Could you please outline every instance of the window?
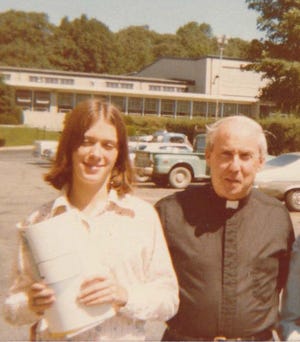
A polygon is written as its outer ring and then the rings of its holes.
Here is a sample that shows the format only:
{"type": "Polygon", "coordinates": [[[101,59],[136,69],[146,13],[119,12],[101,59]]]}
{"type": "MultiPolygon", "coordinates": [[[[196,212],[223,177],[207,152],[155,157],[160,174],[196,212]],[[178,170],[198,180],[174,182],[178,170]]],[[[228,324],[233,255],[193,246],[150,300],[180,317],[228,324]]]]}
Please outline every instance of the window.
{"type": "Polygon", "coordinates": [[[4,80],[10,80],[11,79],[11,75],[9,74],[2,74],[4,80]]]}
{"type": "Polygon", "coordinates": [[[23,109],[31,109],[32,103],[32,92],[28,90],[16,90],[16,104],[22,108],[23,109]]]}
{"type": "Polygon", "coordinates": [[[149,90],[152,91],[161,91],[161,86],[155,85],[149,85],[149,90]]]}
{"type": "Polygon", "coordinates": [[[143,100],[144,99],[140,98],[129,97],[128,100],[128,112],[131,113],[140,113],[142,112],[143,104],[143,100]]]}
{"type": "Polygon", "coordinates": [[[29,76],[29,80],[30,82],[34,82],[37,83],[42,82],[42,78],[37,76],[29,76]]]}
{"type": "Polygon", "coordinates": [[[178,101],[177,104],[177,115],[189,115],[190,111],[190,102],[188,101],[178,101]]]}
{"type": "Polygon", "coordinates": [[[76,104],[78,104],[78,103],[89,99],[92,97],[88,94],[76,94],[76,104]]]}
{"type": "Polygon", "coordinates": [[[165,115],[169,115],[169,114],[173,115],[174,113],[175,105],[175,101],[171,100],[162,100],[161,103],[161,114],[165,115]]]}
{"type": "Polygon", "coordinates": [[[128,89],[133,89],[133,84],[131,83],[121,83],[121,88],[128,89]]]}
{"type": "Polygon", "coordinates": [[[164,86],[163,89],[163,91],[172,92],[176,91],[175,90],[175,88],[170,86],[164,86]]]}
{"type": "Polygon", "coordinates": [[[119,88],[119,83],[117,82],[106,82],[106,86],[112,88],[119,88]]]}
{"type": "Polygon", "coordinates": [[[145,113],[154,114],[158,114],[158,100],[154,99],[146,98],[145,101],[145,113]]]}
{"type": "Polygon", "coordinates": [[[207,108],[207,104],[206,102],[202,102],[197,101],[193,102],[193,116],[206,116],[207,108]]]}
{"type": "Polygon", "coordinates": [[[45,78],[45,83],[54,84],[58,84],[59,80],[58,78],[48,77],[45,78]]]}
{"type": "Polygon", "coordinates": [[[228,116],[235,115],[237,110],[237,105],[233,103],[224,103],[223,112],[223,116],[228,116]]]}
{"type": "MultiPolygon", "coordinates": [[[[211,117],[215,116],[216,112],[216,103],[209,102],[208,105],[208,116],[212,116],[211,117]]],[[[220,112],[221,105],[220,103],[219,106],[219,110],[220,112]]]]}
{"type": "Polygon", "coordinates": [[[53,77],[34,76],[33,76],[29,76],[29,82],[40,83],[58,84],[59,83],[65,85],[73,85],[74,83],[74,79],[70,79],[61,78],[61,79],[53,77]]]}
{"type": "Polygon", "coordinates": [[[115,105],[122,111],[124,112],[125,110],[125,98],[124,98],[120,96],[111,96],[111,102],[115,105]]]}
{"type": "Polygon", "coordinates": [[[75,81],[74,83],[74,79],[60,79],[60,83],[66,85],[74,85],[75,81]]]}
{"type": "Polygon", "coordinates": [[[69,93],[58,93],[57,99],[58,111],[59,112],[68,112],[73,109],[73,94],[69,93]]]}
{"type": "Polygon", "coordinates": [[[245,104],[239,104],[238,107],[238,114],[242,114],[247,116],[251,116],[252,111],[251,110],[251,105],[245,104]]]}

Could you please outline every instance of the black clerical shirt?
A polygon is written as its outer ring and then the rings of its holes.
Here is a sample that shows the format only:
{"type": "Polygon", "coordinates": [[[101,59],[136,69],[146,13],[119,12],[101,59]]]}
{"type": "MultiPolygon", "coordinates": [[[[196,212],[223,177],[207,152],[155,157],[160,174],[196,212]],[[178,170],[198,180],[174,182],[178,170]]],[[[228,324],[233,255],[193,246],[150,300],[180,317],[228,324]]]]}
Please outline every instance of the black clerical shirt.
{"type": "Polygon", "coordinates": [[[202,186],[192,187],[184,191],[176,193],[159,201],[156,206],[161,219],[180,286],[180,305],[178,313],[167,324],[184,336],[212,338],[216,336],[239,337],[250,336],[269,328],[273,328],[277,321],[278,311],[279,293],[286,281],[291,246],[294,240],[292,225],[288,212],[280,202],[253,189],[249,196],[239,201],[238,209],[226,209],[226,200],[218,197],[210,184],[202,186]]]}

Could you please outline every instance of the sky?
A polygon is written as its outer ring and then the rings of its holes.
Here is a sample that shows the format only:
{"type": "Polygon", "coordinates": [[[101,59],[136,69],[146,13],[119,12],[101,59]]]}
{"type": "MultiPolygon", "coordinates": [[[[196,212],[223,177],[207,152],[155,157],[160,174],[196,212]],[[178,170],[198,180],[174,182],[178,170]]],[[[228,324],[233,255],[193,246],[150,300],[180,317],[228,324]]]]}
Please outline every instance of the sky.
{"type": "Polygon", "coordinates": [[[144,25],[148,25],[150,30],[156,31],[158,33],[168,33],[175,34],[178,28],[192,21],[194,21],[200,24],[205,22],[211,26],[214,36],[218,36],[225,35],[229,38],[240,38],[245,40],[249,40],[262,38],[264,34],[256,29],[257,12],[248,9],[245,0],[0,0],[0,12],[5,12],[11,9],[15,10],[39,12],[46,13],[51,23],[59,25],[62,18],[66,16],[71,20],[80,17],[83,13],[90,19],[94,18],[106,25],[112,32],[116,32],[129,26],[144,25]]]}

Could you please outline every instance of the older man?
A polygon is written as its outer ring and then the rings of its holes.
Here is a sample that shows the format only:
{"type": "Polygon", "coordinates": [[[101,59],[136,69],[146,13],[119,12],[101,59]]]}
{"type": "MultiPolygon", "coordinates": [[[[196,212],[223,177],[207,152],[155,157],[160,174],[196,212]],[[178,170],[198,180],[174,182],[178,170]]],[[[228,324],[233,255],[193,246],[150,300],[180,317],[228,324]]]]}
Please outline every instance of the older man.
{"type": "Polygon", "coordinates": [[[264,341],[273,339],[272,333],[277,324],[279,293],[286,282],[291,246],[295,239],[289,214],[280,202],[254,189],[253,185],[257,171],[262,167],[267,149],[266,139],[261,126],[251,119],[241,116],[235,116],[221,119],[208,127],[207,138],[206,159],[211,172],[211,183],[201,186],[193,187],[160,200],[156,205],[163,225],[180,285],[180,307],[177,315],[169,321],[163,340],[241,340],[264,341]]]}

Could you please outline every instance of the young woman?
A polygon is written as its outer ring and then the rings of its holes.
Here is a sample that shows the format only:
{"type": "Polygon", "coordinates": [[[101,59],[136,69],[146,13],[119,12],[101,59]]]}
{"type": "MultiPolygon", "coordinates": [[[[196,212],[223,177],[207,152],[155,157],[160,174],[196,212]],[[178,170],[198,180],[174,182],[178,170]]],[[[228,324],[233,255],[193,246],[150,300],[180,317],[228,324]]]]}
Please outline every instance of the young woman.
{"type": "Polygon", "coordinates": [[[95,255],[96,261],[107,266],[111,272],[96,272],[83,279],[76,299],[80,305],[90,307],[110,303],[115,310],[115,314],[100,324],[86,331],[75,335],[71,340],[145,340],[144,324],[146,320],[167,320],[176,313],[178,305],[178,285],[157,214],[151,205],[131,195],[131,186],[132,174],[128,152],[126,129],[118,109],[111,104],[98,100],[89,100],[79,104],[66,118],[65,125],[59,144],[56,159],[50,171],[44,179],[61,192],[57,199],[37,210],[24,222],[17,225],[20,233],[20,246],[16,264],[15,279],[5,302],[5,317],[12,324],[30,324],[36,322],[34,336],[39,341],[71,339],[65,336],[53,336],[44,317],[44,313],[56,302],[55,291],[38,278],[29,250],[22,233],[31,225],[70,211],[74,212],[84,223],[81,234],[98,247],[95,255]]]}

